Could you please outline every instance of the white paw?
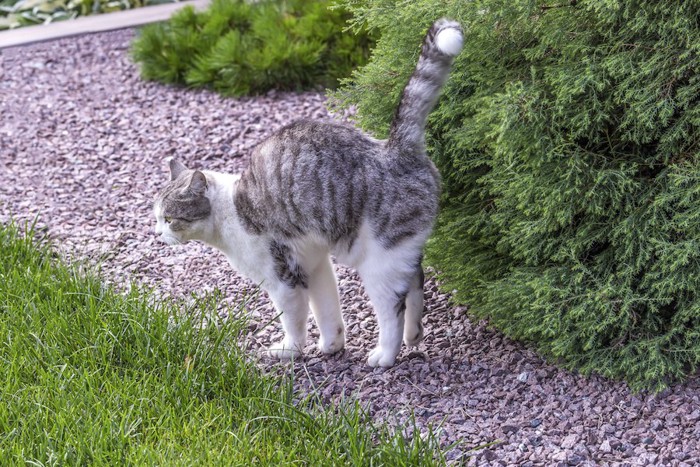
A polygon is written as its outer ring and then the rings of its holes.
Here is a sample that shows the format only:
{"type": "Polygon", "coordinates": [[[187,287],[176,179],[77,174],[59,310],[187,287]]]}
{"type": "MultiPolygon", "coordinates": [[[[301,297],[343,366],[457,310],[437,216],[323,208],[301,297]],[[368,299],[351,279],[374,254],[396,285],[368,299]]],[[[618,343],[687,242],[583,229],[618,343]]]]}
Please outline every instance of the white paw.
{"type": "Polygon", "coordinates": [[[368,359],[368,365],[372,367],[377,367],[377,366],[386,368],[390,367],[394,365],[396,359],[397,353],[382,348],[378,346],[370,352],[368,359]]]}
{"type": "Polygon", "coordinates": [[[419,323],[418,328],[415,327],[409,331],[408,328],[404,334],[404,342],[407,347],[414,347],[418,345],[422,341],[424,336],[424,332],[422,324],[419,323]]]}
{"type": "Polygon", "coordinates": [[[326,341],[322,336],[319,340],[318,345],[319,350],[324,354],[332,354],[337,352],[343,349],[345,345],[344,333],[337,336],[333,341],[326,341]]]}
{"type": "Polygon", "coordinates": [[[269,347],[267,353],[270,357],[281,360],[288,360],[300,358],[302,354],[301,350],[298,346],[290,344],[283,340],[283,341],[274,344],[269,347]]]}

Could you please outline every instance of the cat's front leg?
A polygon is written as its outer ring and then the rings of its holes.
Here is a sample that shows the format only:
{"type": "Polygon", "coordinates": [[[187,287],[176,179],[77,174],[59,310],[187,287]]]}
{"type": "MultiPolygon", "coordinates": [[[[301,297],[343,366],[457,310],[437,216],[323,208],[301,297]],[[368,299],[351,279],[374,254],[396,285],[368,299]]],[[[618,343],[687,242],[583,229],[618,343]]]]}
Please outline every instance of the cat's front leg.
{"type": "Polygon", "coordinates": [[[300,357],[306,344],[307,333],[308,303],[308,293],[306,289],[300,286],[291,288],[283,284],[273,290],[267,291],[277,311],[280,315],[280,319],[285,335],[282,341],[272,344],[268,350],[268,356],[282,360],[287,360],[300,357]]]}

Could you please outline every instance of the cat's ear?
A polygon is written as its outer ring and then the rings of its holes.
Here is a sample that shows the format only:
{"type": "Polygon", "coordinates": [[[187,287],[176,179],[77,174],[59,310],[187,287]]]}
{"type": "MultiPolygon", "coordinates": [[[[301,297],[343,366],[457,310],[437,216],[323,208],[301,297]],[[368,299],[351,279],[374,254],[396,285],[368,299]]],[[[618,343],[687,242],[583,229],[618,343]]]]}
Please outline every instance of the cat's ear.
{"type": "Polygon", "coordinates": [[[188,169],[182,163],[177,160],[173,158],[168,159],[171,177],[171,181],[177,179],[181,173],[188,169]]]}
{"type": "Polygon", "coordinates": [[[207,187],[207,181],[205,176],[202,172],[197,170],[193,174],[188,188],[193,194],[201,196],[205,194],[207,187]]]}

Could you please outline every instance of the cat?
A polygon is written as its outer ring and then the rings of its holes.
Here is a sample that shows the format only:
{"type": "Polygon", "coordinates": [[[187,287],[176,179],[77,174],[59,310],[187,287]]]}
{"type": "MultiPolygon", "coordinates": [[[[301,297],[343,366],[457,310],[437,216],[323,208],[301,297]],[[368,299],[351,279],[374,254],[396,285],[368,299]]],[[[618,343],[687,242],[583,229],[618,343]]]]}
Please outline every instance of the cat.
{"type": "Polygon", "coordinates": [[[376,313],[379,327],[378,344],[367,357],[369,366],[392,367],[403,343],[415,347],[423,338],[423,249],[438,213],[441,179],[432,161],[426,155],[424,134],[427,116],[432,109],[447,78],[453,59],[462,49],[463,35],[459,23],[444,18],[434,23],[426,35],[416,67],[402,93],[387,140],[377,140],[347,125],[301,120],[285,126],[255,148],[248,168],[240,175],[189,169],[176,159],[169,160],[170,182],[155,199],[156,235],[172,246],[198,240],[222,251],[234,269],[258,283],[265,289],[279,313],[285,337],[267,350],[270,356],[280,359],[299,357],[306,343],[308,311],[312,310],[320,335],[318,347],[323,354],[336,353],[345,347],[345,327],[341,312],[337,283],[330,255],[358,271],[376,313]]]}

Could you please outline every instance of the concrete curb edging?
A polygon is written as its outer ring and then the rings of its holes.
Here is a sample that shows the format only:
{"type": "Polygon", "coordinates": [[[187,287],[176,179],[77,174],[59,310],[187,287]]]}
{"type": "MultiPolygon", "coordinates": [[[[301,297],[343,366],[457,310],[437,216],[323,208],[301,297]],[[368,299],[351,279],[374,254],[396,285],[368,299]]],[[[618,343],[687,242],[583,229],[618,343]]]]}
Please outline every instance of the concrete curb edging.
{"type": "Polygon", "coordinates": [[[102,14],[87,16],[65,21],[44,25],[29,26],[0,32],[0,49],[24,45],[78,35],[95,33],[127,28],[167,20],[172,14],[188,5],[192,5],[197,10],[205,9],[209,4],[209,0],[189,0],[179,2],[102,14]]]}

